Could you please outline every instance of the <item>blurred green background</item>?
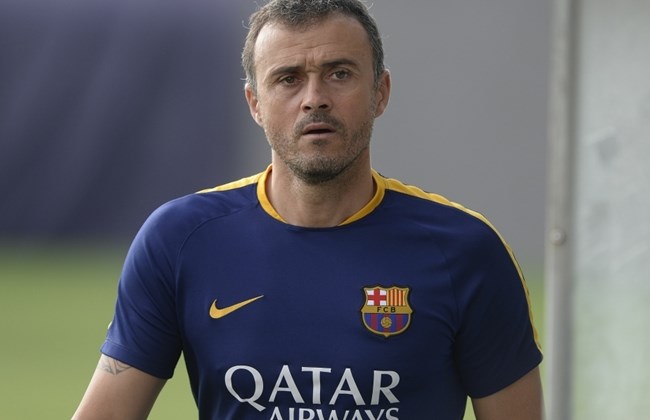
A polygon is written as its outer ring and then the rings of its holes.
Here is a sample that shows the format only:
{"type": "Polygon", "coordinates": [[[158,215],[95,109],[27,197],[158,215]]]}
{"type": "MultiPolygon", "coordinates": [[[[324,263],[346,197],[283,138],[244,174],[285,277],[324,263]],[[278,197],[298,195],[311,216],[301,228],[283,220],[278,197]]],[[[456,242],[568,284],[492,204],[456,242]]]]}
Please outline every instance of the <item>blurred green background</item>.
{"type": "MultiPolygon", "coordinates": [[[[128,244],[96,245],[83,244],[52,247],[32,247],[21,249],[0,247],[0,332],[2,339],[0,393],[1,419],[61,419],[70,418],[81,398],[97,363],[106,328],[112,317],[117,281],[128,244]]],[[[163,390],[150,416],[153,420],[172,420],[198,418],[182,360],[174,377],[163,390]]],[[[543,294],[541,270],[531,269],[527,275],[538,329],[543,339],[543,294]]],[[[470,411],[465,418],[474,419],[470,411]]]]}
{"type": "MultiPolygon", "coordinates": [[[[85,390],[99,358],[99,349],[112,316],[117,281],[127,246],[86,246],[72,246],[52,248],[31,248],[23,250],[11,250],[4,248],[0,254],[0,276],[2,287],[0,298],[0,331],[2,339],[0,394],[1,419],[63,419],[71,417],[85,390]]],[[[178,366],[174,379],[168,382],[151,414],[150,419],[188,419],[197,417],[183,363],[178,366]]]]}

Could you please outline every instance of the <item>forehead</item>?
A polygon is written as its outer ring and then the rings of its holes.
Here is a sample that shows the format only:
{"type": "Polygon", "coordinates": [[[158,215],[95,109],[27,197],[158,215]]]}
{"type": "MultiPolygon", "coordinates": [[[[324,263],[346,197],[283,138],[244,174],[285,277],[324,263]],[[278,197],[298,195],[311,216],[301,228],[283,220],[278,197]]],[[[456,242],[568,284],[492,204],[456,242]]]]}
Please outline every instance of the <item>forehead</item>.
{"type": "Polygon", "coordinates": [[[342,59],[354,60],[361,68],[367,64],[372,68],[372,52],[368,36],[364,28],[355,18],[340,14],[334,14],[304,27],[292,27],[279,23],[269,23],[262,28],[255,43],[255,65],[258,72],[276,65],[291,65],[296,66],[316,64],[331,60],[342,59]]]}

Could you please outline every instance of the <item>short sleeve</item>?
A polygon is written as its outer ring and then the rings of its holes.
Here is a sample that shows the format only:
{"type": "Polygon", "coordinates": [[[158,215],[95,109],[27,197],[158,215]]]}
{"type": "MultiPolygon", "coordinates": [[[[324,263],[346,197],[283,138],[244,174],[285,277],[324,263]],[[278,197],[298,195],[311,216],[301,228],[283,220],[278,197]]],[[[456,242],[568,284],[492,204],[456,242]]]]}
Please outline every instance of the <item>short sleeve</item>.
{"type": "Polygon", "coordinates": [[[466,240],[471,244],[463,266],[457,273],[453,282],[461,321],[455,345],[456,359],[461,377],[469,396],[476,398],[488,396],[508,386],[536,367],[543,360],[533,323],[527,287],[518,265],[509,247],[491,226],[485,224],[482,229],[474,232],[466,240]]]}
{"type": "Polygon", "coordinates": [[[163,207],[151,215],[134,239],[126,257],[119,283],[114,317],[109,327],[106,339],[101,349],[102,353],[121,361],[159,378],[168,379],[172,376],[182,349],[182,341],[180,337],[175,306],[175,262],[178,251],[178,240],[169,232],[173,222],[168,211],[163,207]]]}

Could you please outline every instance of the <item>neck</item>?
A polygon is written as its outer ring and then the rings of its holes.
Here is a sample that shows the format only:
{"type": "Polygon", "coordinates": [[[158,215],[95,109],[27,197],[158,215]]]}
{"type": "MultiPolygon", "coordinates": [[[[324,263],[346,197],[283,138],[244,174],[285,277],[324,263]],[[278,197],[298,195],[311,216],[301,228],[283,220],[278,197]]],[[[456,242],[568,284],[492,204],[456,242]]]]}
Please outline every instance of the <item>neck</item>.
{"type": "Polygon", "coordinates": [[[306,183],[298,178],[285,165],[273,163],[271,174],[267,177],[266,192],[270,202],[281,217],[289,224],[305,227],[332,227],[338,225],[362,209],[373,197],[375,188],[369,161],[367,165],[354,165],[332,180],[315,185],[306,183]]]}

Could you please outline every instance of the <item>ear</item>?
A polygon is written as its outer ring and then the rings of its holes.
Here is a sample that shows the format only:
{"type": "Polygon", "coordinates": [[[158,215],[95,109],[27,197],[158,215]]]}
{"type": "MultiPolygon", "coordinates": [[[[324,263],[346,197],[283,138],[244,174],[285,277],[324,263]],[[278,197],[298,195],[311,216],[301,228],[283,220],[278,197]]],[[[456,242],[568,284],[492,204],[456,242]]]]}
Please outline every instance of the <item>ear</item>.
{"type": "Polygon", "coordinates": [[[251,115],[258,125],[263,126],[262,122],[262,118],[260,110],[259,103],[257,96],[252,87],[246,82],[245,89],[245,97],[248,104],[251,115]]]}
{"type": "Polygon", "coordinates": [[[376,103],[375,118],[381,116],[385,110],[388,104],[390,95],[391,87],[391,80],[390,73],[386,68],[379,78],[379,82],[377,87],[376,98],[376,103]]]}

